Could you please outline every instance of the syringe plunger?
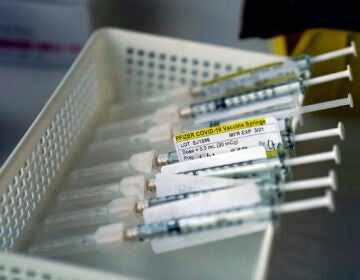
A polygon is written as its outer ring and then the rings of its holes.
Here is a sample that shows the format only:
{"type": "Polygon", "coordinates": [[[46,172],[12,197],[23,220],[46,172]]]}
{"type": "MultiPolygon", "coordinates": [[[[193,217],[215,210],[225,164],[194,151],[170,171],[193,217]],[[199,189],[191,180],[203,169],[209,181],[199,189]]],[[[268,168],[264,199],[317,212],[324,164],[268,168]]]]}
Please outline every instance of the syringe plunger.
{"type": "MultiPolygon", "coordinates": [[[[151,231],[152,228],[163,231],[160,235],[165,236],[170,232],[166,225],[173,224],[168,221],[162,221],[160,228],[157,223],[142,225],[125,229],[123,223],[117,223],[99,227],[94,234],[81,235],[32,245],[29,249],[30,254],[49,256],[57,256],[74,254],[94,251],[98,251],[106,253],[117,251],[122,249],[126,240],[131,241],[139,240],[139,227],[145,227],[146,229],[140,231],[148,236],[142,236],[141,240],[151,240],[151,236],[156,236],[156,233],[151,231]]],[[[184,228],[183,232],[192,233],[192,227],[197,231],[225,225],[229,226],[238,225],[240,221],[246,221],[251,222],[256,221],[256,217],[271,219],[272,217],[271,213],[281,214],[326,207],[331,211],[334,211],[334,203],[331,191],[326,191],[326,196],[285,203],[281,205],[244,208],[235,208],[213,213],[205,213],[198,216],[186,217],[175,219],[178,221],[177,225],[184,228]],[[202,228],[202,224],[209,226],[202,228]]]]}
{"type": "Polygon", "coordinates": [[[347,69],[343,71],[341,71],[318,77],[303,81],[304,85],[307,87],[323,83],[339,79],[345,78],[349,78],[350,81],[354,80],[353,79],[350,65],[347,65],[347,69]]]}
{"type": "Polygon", "coordinates": [[[337,146],[335,145],[334,144],[332,151],[328,152],[319,153],[310,155],[293,158],[288,158],[284,160],[285,165],[289,166],[293,166],[306,164],[315,162],[333,160],[338,164],[340,164],[341,160],[340,152],[337,146]]]}
{"type": "Polygon", "coordinates": [[[337,128],[330,129],[306,133],[295,135],[293,137],[294,142],[298,142],[310,140],[315,139],[324,138],[334,136],[339,136],[341,140],[345,140],[345,130],[344,126],[340,121],[337,128]]]}
{"type": "Polygon", "coordinates": [[[332,59],[338,57],[347,55],[352,54],[356,57],[357,57],[357,53],[355,43],[356,42],[352,41],[350,46],[345,48],[322,54],[315,56],[314,56],[310,58],[310,62],[313,64],[324,61],[332,59]]]}

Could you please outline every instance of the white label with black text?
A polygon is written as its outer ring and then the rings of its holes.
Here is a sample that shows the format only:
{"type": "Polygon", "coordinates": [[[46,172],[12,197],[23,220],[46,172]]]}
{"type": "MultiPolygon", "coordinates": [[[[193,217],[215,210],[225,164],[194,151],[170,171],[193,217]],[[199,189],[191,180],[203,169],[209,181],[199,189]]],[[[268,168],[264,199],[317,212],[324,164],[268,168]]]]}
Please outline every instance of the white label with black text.
{"type": "Polygon", "coordinates": [[[174,143],[176,147],[177,153],[180,161],[184,161],[213,156],[219,154],[246,149],[257,146],[264,146],[269,155],[273,155],[278,150],[278,145],[282,143],[282,139],[279,130],[278,124],[275,118],[269,118],[261,118],[217,126],[188,132],[180,134],[174,136],[174,143]]]}

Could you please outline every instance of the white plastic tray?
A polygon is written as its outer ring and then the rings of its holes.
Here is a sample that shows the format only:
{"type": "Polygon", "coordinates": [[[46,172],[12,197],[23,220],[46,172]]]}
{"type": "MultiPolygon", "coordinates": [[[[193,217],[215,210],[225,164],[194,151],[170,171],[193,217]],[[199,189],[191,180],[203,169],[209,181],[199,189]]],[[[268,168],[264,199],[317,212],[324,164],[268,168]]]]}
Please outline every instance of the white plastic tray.
{"type": "Polygon", "coordinates": [[[98,254],[79,255],[54,262],[29,256],[25,257],[27,248],[37,234],[41,220],[51,206],[54,196],[66,182],[67,175],[83,152],[101,118],[111,104],[164,93],[167,89],[180,85],[196,84],[203,80],[235,70],[277,61],[283,58],[277,56],[216,46],[117,29],[100,29],[91,36],[86,45],[41,112],[1,169],[0,176],[0,248],[8,254],[0,254],[0,274],[18,279],[113,279],[127,276],[145,279],[160,279],[177,277],[187,279],[234,279],[264,279],[270,251],[273,229],[270,224],[265,229],[253,234],[169,253],[155,255],[147,245],[139,246],[133,251],[119,253],[117,257],[98,254]],[[97,277],[92,269],[114,273],[97,277]],[[42,278],[42,273],[47,273],[47,278],[42,278]]]}

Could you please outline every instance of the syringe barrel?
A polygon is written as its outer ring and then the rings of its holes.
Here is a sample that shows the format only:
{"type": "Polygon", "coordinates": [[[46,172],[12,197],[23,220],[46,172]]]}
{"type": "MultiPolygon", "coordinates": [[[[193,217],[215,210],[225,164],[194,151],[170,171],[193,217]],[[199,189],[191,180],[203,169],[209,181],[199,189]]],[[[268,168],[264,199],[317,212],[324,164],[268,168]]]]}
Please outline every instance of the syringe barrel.
{"type": "Polygon", "coordinates": [[[219,98],[191,104],[190,107],[192,117],[195,118],[201,115],[213,113],[249,105],[267,100],[275,99],[279,97],[288,96],[286,95],[302,94],[304,93],[304,89],[299,79],[293,79],[283,83],[279,84],[259,90],[226,96],[219,98]]]}
{"type": "Polygon", "coordinates": [[[268,173],[277,168],[283,168],[283,165],[277,156],[273,158],[270,158],[245,162],[238,164],[231,165],[220,167],[211,168],[199,170],[188,172],[199,176],[214,176],[236,178],[242,178],[256,174],[268,173]]]}
{"type": "Polygon", "coordinates": [[[249,207],[239,208],[235,208],[196,216],[180,218],[177,222],[179,226],[181,234],[186,234],[199,231],[213,229],[218,229],[220,228],[234,226],[246,223],[260,221],[267,221],[272,219],[274,215],[271,207],[267,206],[251,206],[249,207]]]}
{"type": "MultiPolygon", "coordinates": [[[[173,195],[161,196],[150,198],[149,198],[147,202],[149,207],[151,207],[180,200],[189,198],[209,192],[220,190],[227,188],[230,188],[236,186],[236,185],[228,183],[230,184],[228,186],[214,187],[209,187],[208,189],[204,189],[199,191],[186,192],[174,194],[173,195]]],[[[240,183],[240,181],[238,185],[242,184],[240,183]]]]}
{"type": "MultiPolygon", "coordinates": [[[[133,228],[127,229],[127,232],[135,232],[134,236],[132,237],[136,240],[143,241],[149,241],[153,239],[158,238],[164,237],[172,233],[180,233],[175,219],[170,221],[167,221],[155,223],[141,225],[133,228]]],[[[124,234],[127,235],[127,233],[124,234]]]]}
{"type": "Polygon", "coordinates": [[[163,237],[177,235],[184,235],[205,230],[216,229],[238,225],[250,222],[270,220],[274,218],[274,215],[271,207],[261,207],[254,205],[256,206],[235,208],[186,217],[174,219],[138,226],[131,231],[136,233],[136,239],[142,241],[148,241],[163,237]]]}
{"type": "Polygon", "coordinates": [[[231,73],[202,83],[201,87],[202,89],[202,95],[208,98],[213,98],[224,95],[242,91],[256,90],[277,82],[281,79],[285,79],[291,75],[298,77],[303,75],[296,62],[290,59],[284,59],[286,60],[260,66],[231,73]]]}
{"type": "Polygon", "coordinates": [[[309,210],[324,207],[328,207],[332,210],[334,208],[332,198],[330,191],[324,196],[319,198],[315,198],[300,200],[293,202],[278,205],[259,203],[243,207],[239,206],[190,216],[186,216],[143,225],[130,229],[133,239],[137,239],[142,241],[155,239],[167,236],[180,235],[184,235],[202,231],[240,225],[242,224],[263,221],[271,221],[277,218],[277,214],[286,213],[297,211],[309,210]]]}
{"type": "MultiPolygon", "coordinates": [[[[170,195],[166,196],[149,198],[148,201],[148,206],[151,207],[152,207],[166,203],[167,203],[183,199],[196,195],[196,193],[184,193],[180,194],[170,195]]],[[[197,194],[201,193],[203,192],[197,192],[197,194]]]]}

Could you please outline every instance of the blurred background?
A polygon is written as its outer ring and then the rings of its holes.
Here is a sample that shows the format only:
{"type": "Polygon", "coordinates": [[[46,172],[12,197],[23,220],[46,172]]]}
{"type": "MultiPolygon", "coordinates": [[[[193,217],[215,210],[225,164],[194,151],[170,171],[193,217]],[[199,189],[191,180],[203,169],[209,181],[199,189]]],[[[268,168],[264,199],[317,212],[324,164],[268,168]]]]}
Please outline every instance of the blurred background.
{"type": "MultiPolygon", "coordinates": [[[[254,23],[247,20],[244,26],[245,0],[181,0],[176,1],[156,0],[136,0],[132,1],[118,0],[57,0],[45,1],[0,0],[0,166],[4,162],[36,117],[56,87],[64,76],[89,36],[94,30],[106,26],[117,27],[248,50],[287,55],[297,55],[307,52],[315,54],[347,46],[350,40],[355,40],[359,46],[358,35],[356,31],[347,32],[343,26],[330,26],[332,30],[311,30],[307,33],[309,26],[297,26],[297,30],[288,29],[286,34],[281,35],[281,29],[269,35],[249,31],[260,30],[267,24],[259,18],[259,24],[254,29],[254,23]],[[248,30],[246,38],[240,38],[240,32],[245,26],[248,30]]],[[[274,243],[270,260],[268,279],[360,279],[360,267],[357,257],[358,256],[360,225],[357,221],[357,215],[360,211],[357,200],[360,199],[359,182],[357,174],[360,165],[357,161],[360,149],[357,144],[360,139],[357,97],[359,89],[357,77],[358,60],[354,58],[347,58],[314,68],[314,76],[342,70],[348,62],[354,69],[354,83],[343,81],[320,87],[314,87],[313,91],[320,92],[315,100],[307,99],[307,104],[346,96],[349,91],[353,93],[355,104],[355,109],[329,110],[325,113],[307,116],[299,132],[336,127],[338,120],[344,123],[348,138],[343,142],[332,139],[316,142],[316,144],[298,144],[297,154],[305,154],[328,149],[334,142],[338,142],[343,156],[343,163],[335,168],[339,177],[339,190],[336,195],[337,211],[332,214],[322,211],[295,214],[282,218],[274,243]]],[[[316,176],[324,176],[333,165],[322,164],[294,170],[294,176],[298,179],[316,176]]],[[[324,24],[316,27],[328,27],[324,24]]]]}
{"type": "Polygon", "coordinates": [[[193,1],[189,0],[177,1],[154,0],[148,1],[130,1],[58,0],[45,1],[39,0],[26,1],[16,0],[0,0],[0,148],[0,163],[3,162],[30,125],[63,77],[83,45],[93,30],[105,26],[112,26],[153,33],[180,38],[233,47],[269,52],[268,40],[261,39],[239,40],[238,35],[239,14],[241,7],[241,1],[236,0],[218,1],[193,1]]]}

